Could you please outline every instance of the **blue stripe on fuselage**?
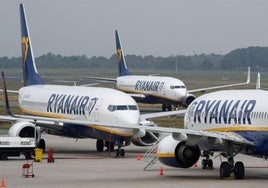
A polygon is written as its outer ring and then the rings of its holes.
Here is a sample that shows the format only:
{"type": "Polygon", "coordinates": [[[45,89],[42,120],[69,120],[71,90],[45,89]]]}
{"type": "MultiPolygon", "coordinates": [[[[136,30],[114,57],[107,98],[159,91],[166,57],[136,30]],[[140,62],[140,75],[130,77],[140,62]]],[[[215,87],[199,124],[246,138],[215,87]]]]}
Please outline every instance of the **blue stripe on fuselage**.
{"type": "Polygon", "coordinates": [[[246,154],[258,156],[267,156],[268,154],[268,132],[264,131],[238,131],[240,132],[235,132],[240,135],[249,141],[253,142],[255,145],[255,146],[246,150],[246,154]]]}
{"type": "Polygon", "coordinates": [[[62,130],[58,130],[54,132],[48,132],[54,135],[56,135],[74,138],[88,138],[104,140],[116,141],[121,140],[127,141],[131,138],[108,133],[104,131],[98,130],[88,126],[73,124],[64,124],[62,130]]]}

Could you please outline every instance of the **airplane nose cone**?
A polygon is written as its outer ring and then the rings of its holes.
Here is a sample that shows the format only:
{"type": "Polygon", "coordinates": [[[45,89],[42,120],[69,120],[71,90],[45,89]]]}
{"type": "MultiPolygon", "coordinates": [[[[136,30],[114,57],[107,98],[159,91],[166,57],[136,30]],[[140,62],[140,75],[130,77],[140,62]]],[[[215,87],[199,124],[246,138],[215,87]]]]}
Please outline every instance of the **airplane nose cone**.
{"type": "Polygon", "coordinates": [[[176,94],[176,99],[179,101],[184,101],[187,97],[188,92],[187,91],[186,89],[181,89],[177,91],[176,94]]]}
{"type": "Polygon", "coordinates": [[[139,111],[128,111],[130,112],[123,114],[125,115],[120,117],[122,121],[128,124],[130,124],[137,125],[139,122],[139,115],[140,117],[139,111]]]}

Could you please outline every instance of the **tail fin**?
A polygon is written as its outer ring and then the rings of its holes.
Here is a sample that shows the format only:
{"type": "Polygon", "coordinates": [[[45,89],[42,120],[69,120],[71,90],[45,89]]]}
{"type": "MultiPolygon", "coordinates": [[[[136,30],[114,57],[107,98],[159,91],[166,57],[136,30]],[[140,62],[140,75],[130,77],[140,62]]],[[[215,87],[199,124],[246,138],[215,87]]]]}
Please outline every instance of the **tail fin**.
{"type": "Polygon", "coordinates": [[[123,51],[121,47],[119,36],[118,32],[116,31],[118,30],[115,31],[116,45],[117,59],[119,67],[119,76],[131,75],[131,74],[128,70],[126,65],[124,56],[123,51]]]}
{"type": "Polygon", "coordinates": [[[44,84],[44,82],[40,76],[39,75],[36,68],[35,61],[32,49],[28,28],[26,16],[24,10],[24,5],[22,4],[20,4],[20,8],[21,26],[21,36],[22,56],[22,60],[23,72],[24,84],[25,86],[32,85],[44,84]]]}

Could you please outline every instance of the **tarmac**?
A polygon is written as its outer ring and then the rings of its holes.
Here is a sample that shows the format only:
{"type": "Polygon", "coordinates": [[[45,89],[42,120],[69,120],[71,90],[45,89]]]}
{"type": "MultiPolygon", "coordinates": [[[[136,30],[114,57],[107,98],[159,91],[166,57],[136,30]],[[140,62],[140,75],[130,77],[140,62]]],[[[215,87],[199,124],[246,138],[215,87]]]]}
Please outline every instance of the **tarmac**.
{"type": "Polygon", "coordinates": [[[244,180],[234,180],[233,178],[223,179],[219,179],[219,173],[220,157],[215,156],[214,163],[215,169],[207,170],[200,169],[201,162],[201,158],[195,166],[188,169],[178,169],[165,166],[158,162],[147,171],[142,170],[148,163],[142,160],[137,160],[138,154],[142,158],[148,147],[139,147],[131,145],[125,148],[126,156],[122,158],[115,158],[114,152],[96,152],[95,145],[95,140],[89,139],[77,140],[70,138],[66,138],[48,135],[43,135],[46,141],[47,148],[53,149],[54,163],[47,163],[47,153],[43,153],[43,161],[41,162],[26,161],[23,156],[19,157],[13,157],[6,161],[0,161],[0,180],[7,187],[23,188],[40,187],[62,187],[66,188],[73,187],[107,187],[111,188],[116,187],[131,187],[140,188],[144,187],[148,188],[153,187],[196,187],[200,188],[204,187],[209,188],[233,187],[237,186],[245,188],[248,187],[267,187],[268,181],[268,163],[262,159],[242,155],[238,155],[234,160],[240,160],[244,162],[246,169],[244,180]],[[31,164],[33,162],[33,170],[34,178],[22,176],[22,166],[27,162],[31,164]],[[163,175],[160,175],[160,170],[162,166],[163,175]]]}

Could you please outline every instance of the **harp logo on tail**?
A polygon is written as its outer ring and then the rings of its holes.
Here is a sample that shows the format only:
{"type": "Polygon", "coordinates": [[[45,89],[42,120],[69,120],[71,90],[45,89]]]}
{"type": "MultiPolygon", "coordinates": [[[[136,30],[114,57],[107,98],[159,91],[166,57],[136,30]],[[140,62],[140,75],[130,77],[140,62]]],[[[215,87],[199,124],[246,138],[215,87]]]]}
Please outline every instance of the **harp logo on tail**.
{"type": "Polygon", "coordinates": [[[122,50],[121,49],[117,49],[117,60],[119,64],[122,58],[122,50]]]}
{"type": "Polygon", "coordinates": [[[29,38],[27,37],[22,37],[22,57],[24,64],[26,62],[27,54],[28,54],[29,44],[29,38]]]}

